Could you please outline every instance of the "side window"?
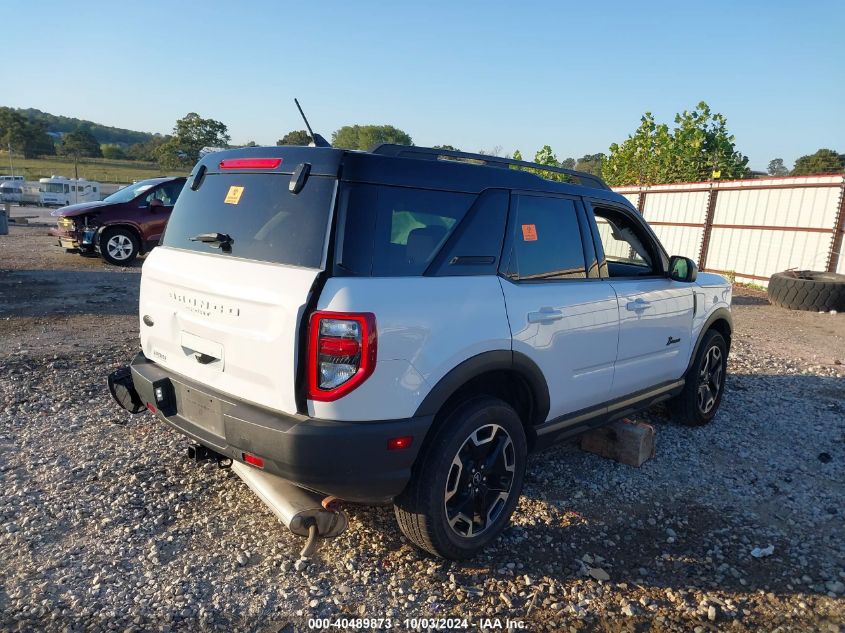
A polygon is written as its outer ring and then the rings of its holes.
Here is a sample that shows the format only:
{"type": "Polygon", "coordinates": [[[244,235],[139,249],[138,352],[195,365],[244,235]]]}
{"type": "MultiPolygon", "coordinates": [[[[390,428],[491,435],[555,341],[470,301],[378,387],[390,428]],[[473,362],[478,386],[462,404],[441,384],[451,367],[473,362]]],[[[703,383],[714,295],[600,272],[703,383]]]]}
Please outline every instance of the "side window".
{"type": "Polygon", "coordinates": [[[609,209],[597,207],[594,211],[600,239],[606,260],[608,277],[629,277],[654,275],[658,273],[651,243],[647,236],[643,234],[642,229],[620,212],[609,209]]]}
{"type": "Polygon", "coordinates": [[[166,206],[173,206],[175,203],[184,184],[184,181],[174,181],[155,188],[144,198],[147,205],[154,199],[158,199],[166,206]]]}
{"type": "Polygon", "coordinates": [[[162,186],[163,194],[162,199],[165,205],[174,206],[185,183],[185,181],[173,181],[162,186]]]}
{"type": "Polygon", "coordinates": [[[364,276],[414,276],[422,274],[471,206],[476,196],[467,194],[389,186],[352,185],[342,194],[345,205],[345,220],[339,262],[341,269],[364,276]]]}
{"type": "Polygon", "coordinates": [[[514,229],[512,259],[509,266],[511,277],[520,280],[547,280],[580,279],[586,277],[585,260],[576,208],[574,200],[527,195],[516,196],[517,211],[514,229]]]}
{"type": "Polygon", "coordinates": [[[161,199],[161,195],[162,191],[161,188],[155,188],[145,195],[144,200],[145,205],[149,206],[149,205],[153,199],[161,199]]]}

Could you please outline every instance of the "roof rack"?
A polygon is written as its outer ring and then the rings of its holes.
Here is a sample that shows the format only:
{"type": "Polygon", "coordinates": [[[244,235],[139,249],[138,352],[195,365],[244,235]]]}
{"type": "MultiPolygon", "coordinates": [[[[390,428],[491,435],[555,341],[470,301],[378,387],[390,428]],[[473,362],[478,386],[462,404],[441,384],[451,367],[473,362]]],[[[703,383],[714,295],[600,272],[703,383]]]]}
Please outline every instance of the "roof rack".
{"type": "Polygon", "coordinates": [[[392,144],[380,144],[370,149],[370,153],[385,156],[416,158],[428,160],[438,160],[442,157],[469,160],[489,166],[507,168],[514,166],[529,168],[547,172],[564,174],[577,179],[582,185],[600,189],[610,189],[602,179],[592,174],[559,167],[495,156],[442,149],[392,144]]]}

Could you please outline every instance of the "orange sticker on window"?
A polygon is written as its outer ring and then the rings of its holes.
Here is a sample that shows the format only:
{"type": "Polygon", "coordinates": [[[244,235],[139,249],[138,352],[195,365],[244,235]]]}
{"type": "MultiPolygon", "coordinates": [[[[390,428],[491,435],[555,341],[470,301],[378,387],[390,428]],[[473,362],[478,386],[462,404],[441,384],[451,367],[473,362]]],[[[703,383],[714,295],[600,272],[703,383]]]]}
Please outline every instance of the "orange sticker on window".
{"type": "Polygon", "coordinates": [[[537,241],[538,238],[535,224],[523,224],[522,227],[523,241],[537,241]]]}
{"type": "Polygon", "coordinates": [[[232,185],[229,189],[224,201],[227,204],[238,204],[244,190],[244,186],[236,186],[232,185]]]}

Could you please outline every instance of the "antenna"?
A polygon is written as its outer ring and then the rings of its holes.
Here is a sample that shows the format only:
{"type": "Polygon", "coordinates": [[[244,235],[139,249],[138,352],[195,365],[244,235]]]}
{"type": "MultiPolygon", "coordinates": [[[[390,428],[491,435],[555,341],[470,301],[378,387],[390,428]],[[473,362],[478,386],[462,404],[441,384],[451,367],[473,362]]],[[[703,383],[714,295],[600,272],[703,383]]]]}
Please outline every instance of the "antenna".
{"type": "Polygon", "coordinates": [[[316,147],[332,147],[321,135],[314,133],[302,108],[297,98],[294,98],[295,103],[302,117],[312,141],[310,145],[316,147]]]}

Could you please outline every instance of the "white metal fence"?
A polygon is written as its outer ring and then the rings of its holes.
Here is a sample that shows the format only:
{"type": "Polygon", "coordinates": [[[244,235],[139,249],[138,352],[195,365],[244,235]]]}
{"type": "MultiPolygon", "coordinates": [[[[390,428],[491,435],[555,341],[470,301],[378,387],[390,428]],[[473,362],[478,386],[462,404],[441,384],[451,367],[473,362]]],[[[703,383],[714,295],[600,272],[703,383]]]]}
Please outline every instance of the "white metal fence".
{"type": "Polygon", "coordinates": [[[738,281],[766,284],[773,273],[794,268],[845,273],[845,257],[842,247],[845,230],[845,174],[826,175],[630,187],[613,188],[635,205],[653,228],[670,254],[685,255],[697,261],[702,270],[734,274],[738,281]]]}

